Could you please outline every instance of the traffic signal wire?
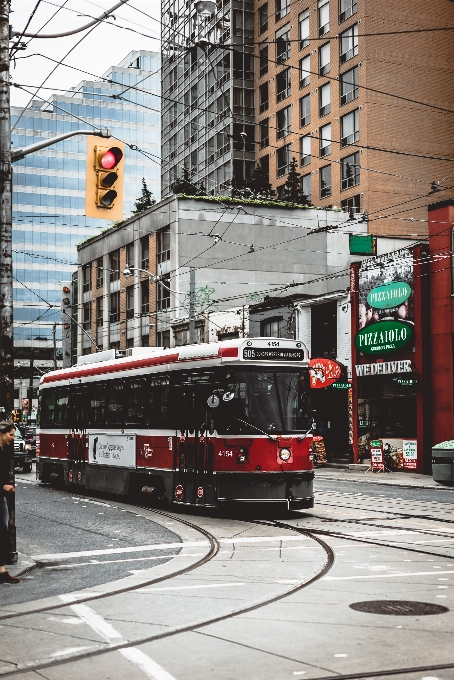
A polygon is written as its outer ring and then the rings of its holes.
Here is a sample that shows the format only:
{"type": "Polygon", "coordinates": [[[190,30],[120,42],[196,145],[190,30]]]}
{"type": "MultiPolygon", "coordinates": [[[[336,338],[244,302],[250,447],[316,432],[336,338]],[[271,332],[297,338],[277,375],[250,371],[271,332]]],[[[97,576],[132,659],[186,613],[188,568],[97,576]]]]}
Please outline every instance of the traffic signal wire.
{"type": "Polygon", "coordinates": [[[30,24],[40,4],[44,0],[38,0],[30,15],[23,31],[17,38],[16,44],[12,45],[10,52],[10,59],[13,58],[19,49],[20,42],[24,36],[25,32],[30,24]]]}

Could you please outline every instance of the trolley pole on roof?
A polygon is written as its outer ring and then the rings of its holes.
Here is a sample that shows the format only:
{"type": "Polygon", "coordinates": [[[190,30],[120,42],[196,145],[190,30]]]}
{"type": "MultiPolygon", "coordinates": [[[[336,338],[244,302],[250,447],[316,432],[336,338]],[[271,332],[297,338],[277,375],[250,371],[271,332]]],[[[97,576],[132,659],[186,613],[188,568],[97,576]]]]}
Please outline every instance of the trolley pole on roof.
{"type": "Polygon", "coordinates": [[[193,344],[196,342],[195,335],[195,268],[190,267],[190,280],[189,303],[189,344],[193,344]]]}
{"type": "Polygon", "coordinates": [[[12,191],[11,156],[10,99],[10,89],[9,24],[10,4],[9,0],[0,0],[0,404],[9,416],[14,407],[13,321],[12,276],[12,191]]]}

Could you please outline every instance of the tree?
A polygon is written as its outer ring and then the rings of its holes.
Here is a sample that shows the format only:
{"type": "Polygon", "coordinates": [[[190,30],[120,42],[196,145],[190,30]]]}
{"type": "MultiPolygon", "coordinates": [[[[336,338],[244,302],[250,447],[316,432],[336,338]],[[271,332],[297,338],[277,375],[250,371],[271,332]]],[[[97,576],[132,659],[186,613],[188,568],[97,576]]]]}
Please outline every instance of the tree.
{"type": "Polygon", "coordinates": [[[296,203],[303,203],[303,197],[301,181],[301,174],[297,170],[297,162],[295,157],[292,157],[290,168],[285,185],[284,183],[285,191],[286,201],[296,203]]]}
{"type": "Polygon", "coordinates": [[[152,192],[148,188],[144,178],[142,178],[142,194],[135,203],[135,209],[132,214],[137,214],[143,212],[151,207],[156,204],[156,201],[153,197],[152,192]]]}
{"type": "Polygon", "coordinates": [[[268,173],[259,165],[257,165],[246,184],[248,189],[250,190],[255,198],[261,197],[266,198],[270,198],[274,193],[272,186],[269,182],[268,173]]]}
{"type": "Polygon", "coordinates": [[[183,166],[183,173],[182,177],[177,177],[175,181],[172,186],[172,189],[175,194],[184,194],[192,196],[199,195],[206,195],[206,189],[201,181],[199,186],[194,182],[192,180],[193,173],[188,169],[186,161],[183,166]]]}

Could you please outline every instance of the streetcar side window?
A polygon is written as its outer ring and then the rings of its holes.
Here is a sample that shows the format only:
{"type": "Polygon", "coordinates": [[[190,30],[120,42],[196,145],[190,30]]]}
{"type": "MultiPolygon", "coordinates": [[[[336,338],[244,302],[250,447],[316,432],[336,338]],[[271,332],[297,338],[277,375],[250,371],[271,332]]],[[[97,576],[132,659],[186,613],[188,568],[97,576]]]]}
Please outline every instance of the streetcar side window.
{"type": "Polygon", "coordinates": [[[111,426],[114,425],[123,425],[124,417],[124,386],[122,381],[110,381],[107,383],[106,396],[106,424],[111,426]]]}
{"type": "Polygon", "coordinates": [[[56,391],[55,389],[47,389],[42,391],[42,402],[41,423],[41,427],[46,427],[55,424],[55,413],[56,391]]]}
{"type": "Polygon", "coordinates": [[[133,379],[126,382],[125,387],[125,422],[126,426],[137,425],[141,425],[146,426],[150,420],[149,415],[149,387],[147,379],[133,379]]]}
{"type": "Polygon", "coordinates": [[[101,383],[92,383],[90,386],[88,400],[88,421],[87,426],[92,427],[103,426],[105,423],[105,397],[106,395],[105,384],[101,383]]]}
{"type": "Polygon", "coordinates": [[[69,411],[68,407],[69,395],[69,389],[65,387],[66,388],[54,388],[43,390],[42,397],[41,427],[63,427],[67,425],[68,421],[68,415],[69,411]]]}
{"type": "Polygon", "coordinates": [[[150,383],[149,410],[149,420],[152,427],[161,428],[170,427],[170,413],[169,402],[170,388],[168,376],[163,376],[161,377],[151,378],[150,383]]]}

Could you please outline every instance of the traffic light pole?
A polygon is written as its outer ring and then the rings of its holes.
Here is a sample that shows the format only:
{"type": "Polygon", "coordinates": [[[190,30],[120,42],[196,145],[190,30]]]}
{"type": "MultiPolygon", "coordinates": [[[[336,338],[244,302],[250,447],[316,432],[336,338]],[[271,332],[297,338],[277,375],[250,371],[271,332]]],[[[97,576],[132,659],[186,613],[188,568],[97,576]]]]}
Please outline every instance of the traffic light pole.
{"type": "Polygon", "coordinates": [[[9,24],[10,4],[9,0],[0,0],[0,407],[4,408],[7,414],[11,413],[14,407],[13,354],[13,316],[12,281],[12,202],[11,157],[10,104],[10,91],[9,72],[10,68],[9,47],[9,24]]]}

